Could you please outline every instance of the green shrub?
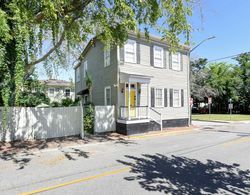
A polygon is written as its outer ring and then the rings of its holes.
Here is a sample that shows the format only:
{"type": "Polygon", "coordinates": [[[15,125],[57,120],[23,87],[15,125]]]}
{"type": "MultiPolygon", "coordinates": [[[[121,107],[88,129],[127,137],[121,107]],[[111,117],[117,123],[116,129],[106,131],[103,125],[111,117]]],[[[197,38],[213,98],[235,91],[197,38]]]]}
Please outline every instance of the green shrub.
{"type": "Polygon", "coordinates": [[[94,105],[90,103],[90,104],[84,106],[84,131],[85,131],[90,134],[93,134],[94,132],[94,105]]]}

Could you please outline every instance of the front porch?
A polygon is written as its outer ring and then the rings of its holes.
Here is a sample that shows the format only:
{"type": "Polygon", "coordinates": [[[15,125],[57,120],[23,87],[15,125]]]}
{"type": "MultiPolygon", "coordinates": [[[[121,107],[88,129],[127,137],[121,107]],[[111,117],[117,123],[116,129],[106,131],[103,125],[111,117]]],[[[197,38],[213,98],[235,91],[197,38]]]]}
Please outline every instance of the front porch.
{"type": "Polygon", "coordinates": [[[119,104],[117,124],[117,128],[120,133],[125,134],[132,134],[146,132],[153,129],[162,130],[161,113],[151,113],[154,112],[150,106],[150,81],[152,77],[142,75],[138,75],[125,73],[120,73],[119,96],[119,104]],[[158,115],[155,118],[154,115],[158,115]],[[153,127],[157,125],[157,128],[153,127]]]}
{"type": "Polygon", "coordinates": [[[134,120],[149,119],[149,108],[150,102],[149,98],[150,88],[150,80],[152,77],[147,76],[139,75],[124,73],[120,73],[120,93],[119,112],[119,119],[122,120],[134,120]]]}

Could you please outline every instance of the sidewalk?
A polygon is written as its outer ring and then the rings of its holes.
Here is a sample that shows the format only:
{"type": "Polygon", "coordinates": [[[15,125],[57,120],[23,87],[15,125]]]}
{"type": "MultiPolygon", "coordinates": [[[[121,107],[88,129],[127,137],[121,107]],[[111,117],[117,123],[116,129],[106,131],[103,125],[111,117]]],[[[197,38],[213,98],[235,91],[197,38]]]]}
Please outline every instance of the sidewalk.
{"type": "Polygon", "coordinates": [[[187,131],[196,128],[195,126],[191,126],[189,127],[181,127],[164,129],[163,131],[151,131],[147,133],[142,134],[138,134],[130,136],[127,136],[115,133],[111,133],[100,135],[86,135],[83,140],[78,136],[74,136],[68,137],[58,138],[43,140],[18,141],[10,142],[0,142],[0,156],[11,155],[21,153],[34,152],[38,152],[55,149],[59,148],[74,147],[82,146],[88,144],[102,143],[109,142],[122,143],[126,144],[130,139],[134,139],[138,137],[145,136],[153,136],[158,134],[176,132],[187,131]]]}

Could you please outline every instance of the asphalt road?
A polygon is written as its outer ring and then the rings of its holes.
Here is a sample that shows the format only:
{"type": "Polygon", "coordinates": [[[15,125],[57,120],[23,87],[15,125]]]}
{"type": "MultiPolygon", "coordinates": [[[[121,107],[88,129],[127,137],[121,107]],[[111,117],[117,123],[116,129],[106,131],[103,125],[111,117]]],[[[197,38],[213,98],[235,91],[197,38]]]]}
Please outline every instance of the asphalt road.
{"type": "Polygon", "coordinates": [[[250,194],[250,124],[239,123],[235,124],[211,123],[195,122],[195,125],[199,125],[198,129],[184,131],[159,133],[147,136],[139,135],[127,140],[119,140],[115,142],[111,142],[96,144],[91,144],[76,148],[72,147],[34,153],[29,152],[20,154],[16,154],[8,158],[0,157],[0,194],[30,194],[34,193],[45,194],[106,194],[110,195],[147,194],[159,194],[163,193],[172,194],[250,194]]]}

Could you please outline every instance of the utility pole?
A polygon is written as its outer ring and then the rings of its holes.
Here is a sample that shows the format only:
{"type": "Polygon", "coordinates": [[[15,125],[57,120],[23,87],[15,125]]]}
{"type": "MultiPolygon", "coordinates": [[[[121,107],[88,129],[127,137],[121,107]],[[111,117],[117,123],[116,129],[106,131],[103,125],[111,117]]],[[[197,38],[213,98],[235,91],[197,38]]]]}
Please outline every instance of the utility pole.
{"type": "MultiPolygon", "coordinates": [[[[192,80],[191,77],[191,69],[190,56],[191,52],[192,52],[205,42],[209,40],[217,38],[214,36],[210,36],[212,37],[209,37],[205,39],[200,42],[195,46],[191,49],[190,48],[189,55],[189,95],[190,93],[189,102],[191,99],[191,90],[190,85],[192,80]]],[[[194,105],[189,104],[189,111],[190,109],[189,114],[190,114],[189,121],[189,125],[192,125],[192,106],[194,105]]]]}

